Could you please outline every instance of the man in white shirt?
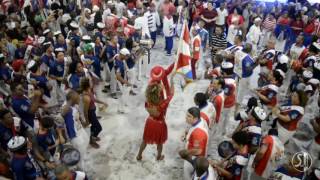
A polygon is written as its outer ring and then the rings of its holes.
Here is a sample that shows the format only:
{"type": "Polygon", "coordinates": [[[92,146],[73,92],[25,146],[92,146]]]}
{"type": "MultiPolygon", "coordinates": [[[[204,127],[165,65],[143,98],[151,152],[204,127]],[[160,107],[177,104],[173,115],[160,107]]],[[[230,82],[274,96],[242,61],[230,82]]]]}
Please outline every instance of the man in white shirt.
{"type": "Polygon", "coordinates": [[[257,47],[260,40],[262,36],[262,33],[260,25],[261,25],[262,19],[258,17],[254,19],[254,23],[250,28],[248,33],[246,37],[247,38],[247,42],[251,44],[252,46],[252,52],[253,56],[255,56],[257,51],[257,47]]]}
{"type": "Polygon", "coordinates": [[[148,20],[145,15],[144,17],[143,11],[144,12],[142,7],[137,7],[137,12],[138,16],[135,20],[134,27],[136,29],[141,29],[142,33],[141,39],[151,38],[150,34],[148,26],[148,20]]]}
{"type": "Polygon", "coordinates": [[[122,17],[123,15],[124,10],[125,12],[126,6],[123,2],[122,2],[119,0],[117,0],[115,3],[115,5],[116,13],[118,17],[122,17]]]}
{"type": "Polygon", "coordinates": [[[294,59],[295,59],[299,58],[305,48],[304,44],[303,46],[304,39],[303,35],[299,35],[296,39],[296,42],[291,46],[290,51],[290,56],[294,59]]]}
{"type": "Polygon", "coordinates": [[[217,14],[216,25],[219,26],[224,27],[225,25],[227,15],[228,17],[228,12],[226,8],[224,7],[226,7],[226,3],[221,3],[220,7],[216,9],[218,16],[217,14]]]}
{"type": "Polygon", "coordinates": [[[150,5],[149,9],[144,15],[147,19],[148,22],[148,26],[151,38],[153,40],[153,44],[152,48],[155,45],[156,41],[157,30],[157,26],[161,26],[160,21],[159,15],[155,8],[155,3],[152,2],[150,5]]]}

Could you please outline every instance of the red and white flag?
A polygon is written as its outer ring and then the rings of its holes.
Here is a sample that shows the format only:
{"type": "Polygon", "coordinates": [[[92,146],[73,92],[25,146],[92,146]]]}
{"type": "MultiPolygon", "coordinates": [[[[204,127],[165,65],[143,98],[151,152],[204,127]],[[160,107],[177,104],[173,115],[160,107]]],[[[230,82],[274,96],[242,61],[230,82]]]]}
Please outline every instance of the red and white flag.
{"type": "Polygon", "coordinates": [[[193,79],[192,78],[191,61],[190,44],[191,42],[189,30],[187,25],[187,21],[184,21],[182,30],[178,46],[177,55],[177,59],[175,62],[174,70],[178,73],[183,74],[188,81],[193,79]]]}

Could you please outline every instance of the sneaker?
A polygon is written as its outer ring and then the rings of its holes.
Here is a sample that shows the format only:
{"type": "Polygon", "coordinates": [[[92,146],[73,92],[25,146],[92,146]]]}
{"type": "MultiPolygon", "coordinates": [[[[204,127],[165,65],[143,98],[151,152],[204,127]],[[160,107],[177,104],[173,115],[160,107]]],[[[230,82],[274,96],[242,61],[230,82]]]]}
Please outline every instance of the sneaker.
{"type": "Polygon", "coordinates": [[[104,88],[106,89],[110,89],[110,85],[105,85],[104,88]]]}
{"type": "Polygon", "coordinates": [[[101,91],[104,93],[108,93],[110,91],[106,88],[105,88],[101,91]]]}
{"type": "Polygon", "coordinates": [[[134,84],[133,87],[134,88],[138,88],[138,86],[134,84]]]}
{"type": "Polygon", "coordinates": [[[168,53],[166,53],[166,56],[171,56],[171,52],[170,54],[168,53]]]}

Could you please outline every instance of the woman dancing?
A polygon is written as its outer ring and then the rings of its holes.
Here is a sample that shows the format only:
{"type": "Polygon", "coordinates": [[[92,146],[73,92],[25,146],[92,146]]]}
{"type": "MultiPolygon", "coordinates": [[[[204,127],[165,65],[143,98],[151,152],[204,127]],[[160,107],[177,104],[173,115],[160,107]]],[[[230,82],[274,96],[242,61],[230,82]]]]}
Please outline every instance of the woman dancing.
{"type": "Polygon", "coordinates": [[[139,152],[136,158],[139,162],[142,158],[142,154],[148,143],[149,144],[157,144],[157,150],[158,152],[156,160],[164,160],[164,155],[162,153],[163,145],[167,139],[167,127],[165,119],[167,108],[173,96],[174,92],[173,80],[172,79],[173,75],[171,76],[170,83],[169,87],[167,81],[168,83],[167,77],[173,69],[173,66],[171,66],[166,70],[159,66],[157,66],[152,69],[151,74],[151,81],[148,86],[146,92],[146,98],[145,107],[149,114],[149,116],[146,121],[144,131],[143,137],[143,141],[140,146],[139,152]]]}

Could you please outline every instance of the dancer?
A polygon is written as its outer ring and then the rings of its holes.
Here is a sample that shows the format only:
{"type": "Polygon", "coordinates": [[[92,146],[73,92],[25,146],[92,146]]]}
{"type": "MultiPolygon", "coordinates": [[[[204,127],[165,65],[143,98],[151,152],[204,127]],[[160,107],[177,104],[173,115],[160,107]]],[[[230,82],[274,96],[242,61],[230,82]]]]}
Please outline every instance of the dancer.
{"type": "Polygon", "coordinates": [[[174,90],[173,81],[172,79],[174,75],[172,75],[170,81],[172,85],[168,86],[167,78],[168,74],[172,71],[173,66],[171,66],[166,70],[159,66],[157,66],[152,69],[151,74],[151,81],[147,88],[146,93],[146,98],[145,107],[149,114],[145,125],[143,137],[143,141],[140,146],[139,152],[136,158],[139,162],[142,158],[142,154],[148,143],[149,144],[157,144],[157,150],[158,152],[156,160],[164,160],[164,155],[162,153],[163,145],[167,139],[167,126],[165,120],[166,112],[169,104],[173,96],[174,90]]]}

